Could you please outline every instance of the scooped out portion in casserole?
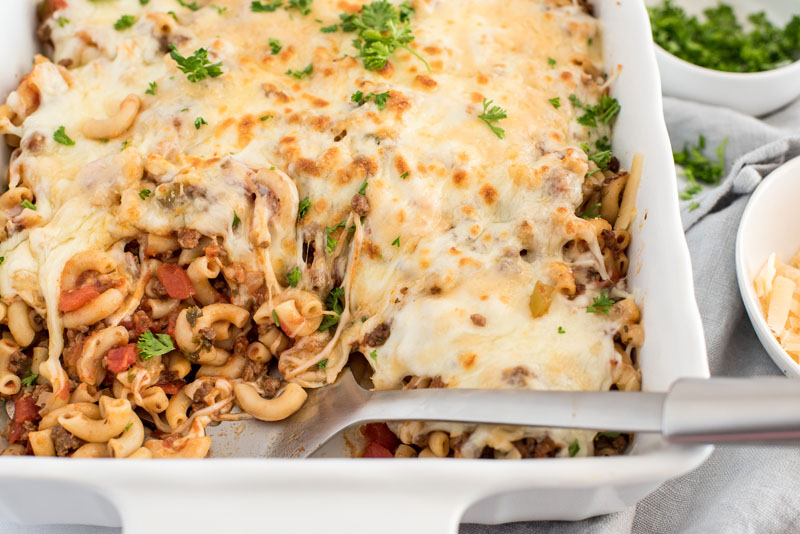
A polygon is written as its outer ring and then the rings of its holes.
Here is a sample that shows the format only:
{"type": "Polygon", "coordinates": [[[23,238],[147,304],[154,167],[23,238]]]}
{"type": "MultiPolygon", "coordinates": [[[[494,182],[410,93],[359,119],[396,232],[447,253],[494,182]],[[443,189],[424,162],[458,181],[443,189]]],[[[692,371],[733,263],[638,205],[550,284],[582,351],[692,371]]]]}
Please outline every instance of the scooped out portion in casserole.
{"type": "MultiPolygon", "coordinates": [[[[614,75],[603,66],[600,28],[589,3],[563,0],[436,0],[353,2],[314,1],[45,0],[39,33],[46,51],[0,109],[0,132],[14,149],[0,208],[4,223],[0,237],[0,391],[9,413],[4,454],[86,457],[204,457],[214,448],[204,429],[210,424],[247,419],[282,420],[302,407],[308,389],[332,383],[352,357],[369,363],[375,388],[517,388],[579,390],[640,389],[635,351],[644,343],[639,310],[627,284],[629,232],[641,169],[640,157],[626,173],[611,152],[610,132],[621,106],[607,89],[614,75]]],[[[364,427],[368,456],[545,457],[620,453],[628,444],[629,436],[573,430],[408,422],[364,427]]]]}

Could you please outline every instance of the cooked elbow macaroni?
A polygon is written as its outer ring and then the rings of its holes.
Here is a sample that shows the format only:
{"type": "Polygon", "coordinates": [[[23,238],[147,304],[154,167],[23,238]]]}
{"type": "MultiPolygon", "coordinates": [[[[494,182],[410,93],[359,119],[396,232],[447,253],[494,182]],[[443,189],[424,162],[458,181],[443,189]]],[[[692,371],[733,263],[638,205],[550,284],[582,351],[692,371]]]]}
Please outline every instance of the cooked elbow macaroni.
{"type": "MultiPolygon", "coordinates": [[[[200,5],[174,18],[159,1],[126,3],[137,24],[118,31],[122,3],[46,0],[39,11],[44,51],[0,108],[0,132],[11,148],[7,190],[0,198],[0,397],[15,405],[2,454],[129,458],[204,458],[212,448],[203,428],[230,419],[282,420],[301,410],[309,389],[333,383],[351,357],[365,356],[376,389],[445,387],[592,390],[639,390],[638,354],[645,341],[642,317],[628,287],[629,251],[643,158],[636,154],[627,173],[611,152],[612,126],[620,108],[609,93],[598,24],[586,2],[546,0],[412,2],[395,21],[410,33],[424,62],[399,49],[382,69],[366,68],[347,31],[319,32],[318,20],[335,20],[342,7],[331,0],[314,0],[314,16],[293,16],[285,10],[253,13],[250,0],[228,0],[224,12],[200,5]],[[281,42],[282,54],[271,50],[263,35],[281,42]]],[[[587,431],[410,422],[366,426],[366,456],[518,458],[620,453],[630,437],[607,438],[587,431]]],[[[800,354],[800,333],[794,333],[793,271],[786,267],[774,280],[768,315],[788,348],[800,354]]],[[[400,1],[388,5],[362,1],[366,21],[371,10],[395,10],[400,1]]]]}

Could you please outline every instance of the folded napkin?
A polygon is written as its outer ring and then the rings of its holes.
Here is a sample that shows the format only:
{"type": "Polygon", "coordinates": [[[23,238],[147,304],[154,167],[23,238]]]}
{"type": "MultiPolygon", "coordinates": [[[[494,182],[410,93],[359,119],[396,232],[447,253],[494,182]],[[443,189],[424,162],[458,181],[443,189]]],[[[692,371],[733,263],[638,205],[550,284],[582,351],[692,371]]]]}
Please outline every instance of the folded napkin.
{"type": "MultiPolygon", "coordinates": [[[[800,101],[766,118],[759,120],[730,110],[667,98],[665,102],[665,114],[673,146],[678,150],[686,143],[696,143],[699,132],[706,136],[708,150],[713,150],[725,137],[729,138],[725,155],[727,176],[718,186],[705,188],[695,199],[700,206],[690,212],[690,201],[681,202],[682,216],[693,263],[696,294],[704,324],[712,375],[729,376],[777,375],[779,371],[759,343],[745,313],[737,286],[734,263],[734,246],[737,227],[749,194],[766,174],[782,163],[800,154],[800,101]]],[[[490,526],[470,524],[462,525],[461,534],[511,534],[534,533],[563,534],[636,534],[743,533],[773,534],[799,532],[800,496],[795,480],[800,470],[800,447],[718,447],[709,460],[697,470],[666,484],[635,507],[623,512],[579,522],[535,522],[490,526]]],[[[119,529],[77,526],[49,526],[23,527],[0,520],[0,533],[9,534],[117,534],[119,529]]],[[[679,189],[685,189],[686,181],[679,178],[679,189]]]]}

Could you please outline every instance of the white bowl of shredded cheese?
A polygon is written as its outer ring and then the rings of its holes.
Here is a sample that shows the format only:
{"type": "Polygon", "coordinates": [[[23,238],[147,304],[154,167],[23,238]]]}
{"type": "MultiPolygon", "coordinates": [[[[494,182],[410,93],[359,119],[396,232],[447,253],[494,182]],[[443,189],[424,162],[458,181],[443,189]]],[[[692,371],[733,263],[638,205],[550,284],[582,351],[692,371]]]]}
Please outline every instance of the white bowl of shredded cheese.
{"type": "Polygon", "coordinates": [[[755,191],[748,203],[740,222],[736,243],[736,265],[739,287],[750,320],[762,344],[770,356],[785,374],[791,376],[800,376],[800,260],[800,209],[797,204],[800,199],[800,156],[784,164],[768,175],[755,191]]]}

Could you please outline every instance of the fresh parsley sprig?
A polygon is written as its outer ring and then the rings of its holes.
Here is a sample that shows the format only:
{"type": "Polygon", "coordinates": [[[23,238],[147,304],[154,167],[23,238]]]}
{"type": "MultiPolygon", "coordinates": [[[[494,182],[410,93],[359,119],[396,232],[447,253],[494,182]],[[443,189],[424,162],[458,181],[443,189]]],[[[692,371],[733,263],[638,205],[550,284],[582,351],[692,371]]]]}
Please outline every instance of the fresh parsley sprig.
{"type": "Polygon", "coordinates": [[[137,347],[140,358],[145,361],[157,356],[166,354],[175,349],[174,345],[170,336],[166,334],[154,334],[148,330],[140,335],[137,342],[137,347]]]}
{"type": "Polygon", "coordinates": [[[282,0],[275,0],[264,2],[256,0],[251,2],[251,12],[273,12],[280,8],[283,4],[282,0]]]}
{"type": "Polygon", "coordinates": [[[323,332],[333,326],[337,325],[340,319],[340,316],[343,311],[344,287],[337,287],[330,291],[325,301],[327,309],[334,313],[324,315],[323,320],[318,329],[318,331],[323,332]]]}
{"type": "Polygon", "coordinates": [[[174,44],[170,44],[170,57],[177,63],[179,70],[186,74],[189,82],[196,83],[209,77],[214,78],[219,76],[223,73],[221,69],[222,63],[220,62],[212,64],[208,59],[207,50],[203,48],[196,49],[192,56],[185,57],[180,54],[174,44]]]}
{"type": "Polygon", "coordinates": [[[499,139],[503,139],[506,131],[495,124],[495,123],[502,119],[508,118],[506,110],[496,105],[492,105],[494,101],[483,98],[483,113],[477,116],[480,119],[486,123],[486,124],[499,139]]]}
{"type": "Polygon", "coordinates": [[[606,315],[609,315],[610,309],[615,303],[615,301],[607,296],[607,290],[602,290],[599,297],[594,297],[593,302],[591,305],[587,307],[587,313],[598,313],[606,315]]]}

